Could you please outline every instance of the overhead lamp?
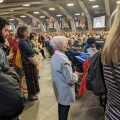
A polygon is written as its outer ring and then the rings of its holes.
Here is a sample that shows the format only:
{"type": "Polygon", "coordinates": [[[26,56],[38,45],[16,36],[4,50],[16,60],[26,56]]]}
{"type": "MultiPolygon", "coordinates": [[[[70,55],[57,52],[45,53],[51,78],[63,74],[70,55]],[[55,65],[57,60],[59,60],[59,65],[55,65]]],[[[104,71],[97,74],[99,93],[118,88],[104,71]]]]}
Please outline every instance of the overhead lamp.
{"type": "Polygon", "coordinates": [[[0,0],[0,3],[4,2],[2,1],[4,0],[0,0]]]}
{"type": "Polygon", "coordinates": [[[69,4],[66,5],[68,6],[74,6],[74,4],[73,3],[69,3],[69,4]]]}
{"type": "Polygon", "coordinates": [[[59,17],[63,15],[55,15],[59,17]]]}
{"type": "Polygon", "coordinates": [[[76,13],[75,15],[80,15],[80,13],[76,13]]]}
{"type": "Polygon", "coordinates": [[[23,17],[23,18],[27,16],[22,15],[24,16],[19,16],[22,17],[23,17]]]}
{"type": "Polygon", "coordinates": [[[82,13],[82,16],[84,16],[84,13],[82,13]]]}
{"type": "Polygon", "coordinates": [[[9,11],[13,11],[15,10],[11,10],[9,11]]]}
{"type": "Polygon", "coordinates": [[[8,20],[13,21],[15,19],[10,19],[8,20]]]}
{"type": "Polygon", "coordinates": [[[91,1],[97,1],[95,0],[88,0],[91,1]]]}
{"type": "Polygon", "coordinates": [[[35,14],[39,14],[39,12],[32,12],[35,14]]]}
{"type": "Polygon", "coordinates": [[[45,18],[45,16],[40,16],[40,18],[45,18]]]}
{"type": "Polygon", "coordinates": [[[55,8],[49,8],[49,10],[55,10],[55,8]]]}
{"type": "Polygon", "coordinates": [[[120,4],[120,1],[118,1],[115,3],[120,4]]]}
{"type": "Polygon", "coordinates": [[[94,6],[91,7],[93,8],[98,8],[99,6],[98,5],[94,5],[94,6]]]}
{"type": "Polygon", "coordinates": [[[23,6],[27,7],[31,5],[29,4],[23,4],[22,6],[23,6]]]}

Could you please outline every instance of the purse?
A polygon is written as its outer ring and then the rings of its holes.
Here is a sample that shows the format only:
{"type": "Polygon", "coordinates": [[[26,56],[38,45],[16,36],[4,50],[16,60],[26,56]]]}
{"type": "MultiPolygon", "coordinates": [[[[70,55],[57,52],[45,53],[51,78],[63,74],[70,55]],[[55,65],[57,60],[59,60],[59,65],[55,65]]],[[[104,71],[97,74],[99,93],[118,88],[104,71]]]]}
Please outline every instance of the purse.
{"type": "Polygon", "coordinates": [[[33,56],[29,57],[26,55],[21,51],[24,56],[36,67],[36,66],[40,65],[40,56],[36,54],[33,56]]]}
{"type": "Polygon", "coordinates": [[[40,60],[38,55],[36,54],[32,57],[27,57],[29,60],[35,67],[39,65],[40,64],[40,60]]]}

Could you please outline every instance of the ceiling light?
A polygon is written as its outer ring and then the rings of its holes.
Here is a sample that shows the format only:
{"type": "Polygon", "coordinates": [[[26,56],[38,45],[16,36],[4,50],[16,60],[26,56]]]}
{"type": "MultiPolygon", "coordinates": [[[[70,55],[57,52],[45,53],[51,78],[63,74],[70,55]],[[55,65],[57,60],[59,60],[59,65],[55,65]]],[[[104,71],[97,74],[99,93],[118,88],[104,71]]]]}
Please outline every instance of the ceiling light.
{"type": "Polygon", "coordinates": [[[9,11],[13,11],[15,10],[11,10],[9,11]]]}
{"type": "Polygon", "coordinates": [[[29,4],[24,4],[21,6],[26,6],[27,7],[31,5],[29,4]]]}
{"type": "Polygon", "coordinates": [[[59,17],[63,15],[55,15],[59,17]]]}
{"type": "Polygon", "coordinates": [[[22,17],[27,17],[23,15],[24,16],[19,16],[22,17]]]}
{"type": "Polygon", "coordinates": [[[84,16],[84,13],[82,13],[82,16],[84,16]]]}
{"type": "Polygon", "coordinates": [[[55,10],[55,8],[49,8],[49,10],[55,10]]]}
{"type": "Polygon", "coordinates": [[[95,8],[100,7],[97,5],[91,7],[95,8]]]}
{"type": "Polygon", "coordinates": [[[120,1],[115,2],[118,4],[120,3],[120,1]]]}
{"type": "Polygon", "coordinates": [[[88,0],[91,1],[97,1],[95,0],[88,0]]]}
{"type": "Polygon", "coordinates": [[[13,21],[15,19],[10,19],[8,20],[13,21]]]}
{"type": "Polygon", "coordinates": [[[74,6],[74,4],[72,3],[68,4],[66,5],[68,6],[74,6]]]}
{"type": "Polygon", "coordinates": [[[80,15],[80,13],[76,13],[75,15],[80,15]]]}
{"type": "Polygon", "coordinates": [[[0,3],[4,2],[2,1],[4,0],[0,0],[0,3]]]}
{"type": "Polygon", "coordinates": [[[32,12],[35,14],[39,14],[39,12],[32,12]]]}
{"type": "Polygon", "coordinates": [[[40,18],[45,18],[45,16],[40,16],[40,18]]]}

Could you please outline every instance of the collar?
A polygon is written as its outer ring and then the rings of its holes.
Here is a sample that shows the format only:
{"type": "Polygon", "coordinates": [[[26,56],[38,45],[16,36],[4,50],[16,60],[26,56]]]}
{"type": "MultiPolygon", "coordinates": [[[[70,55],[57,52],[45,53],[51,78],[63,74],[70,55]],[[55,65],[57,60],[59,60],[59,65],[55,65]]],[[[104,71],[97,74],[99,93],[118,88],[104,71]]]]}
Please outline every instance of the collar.
{"type": "Polygon", "coordinates": [[[68,59],[69,60],[67,56],[62,52],[58,50],[55,50],[55,54],[62,56],[68,59]]]}

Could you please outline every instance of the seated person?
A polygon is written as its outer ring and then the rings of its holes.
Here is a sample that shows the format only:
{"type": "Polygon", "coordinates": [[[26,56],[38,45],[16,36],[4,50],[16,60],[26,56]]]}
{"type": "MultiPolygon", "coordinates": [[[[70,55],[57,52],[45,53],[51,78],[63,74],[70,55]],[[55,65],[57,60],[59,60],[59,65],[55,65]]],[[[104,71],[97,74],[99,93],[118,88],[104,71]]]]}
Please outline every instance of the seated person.
{"type": "Polygon", "coordinates": [[[95,54],[97,51],[97,50],[94,44],[95,44],[96,41],[95,38],[91,38],[93,37],[89,38],[88,38],[87,42],[84,48],[85,48],[86,52],[91,55],[95,54]]]}

